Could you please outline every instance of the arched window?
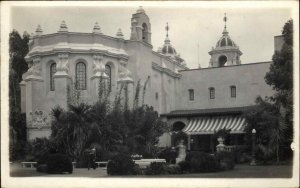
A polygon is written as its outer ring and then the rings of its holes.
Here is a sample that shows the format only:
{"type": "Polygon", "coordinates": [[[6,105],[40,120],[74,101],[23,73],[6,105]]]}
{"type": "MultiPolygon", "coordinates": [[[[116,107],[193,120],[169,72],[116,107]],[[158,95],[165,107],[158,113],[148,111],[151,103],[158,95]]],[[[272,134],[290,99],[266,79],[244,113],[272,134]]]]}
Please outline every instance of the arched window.
{"type": "Polygon", "coordinates": [[[108,89],[108,91],[111,91],[111,67],[109,65],[105,65],[105,72],[108,77],[107,83],[108,89]]]}
{"type": "Polygon", "coordinates": [[[80,62],[76,64],[76,89],[79,90],[86,90],[86,65],[84,63],[80,62]]]}
{"type": "Polygon", "coordinates": [[[230,86],[231,96],[231,98],[236,98],[236,86],[230,86]]]}
{"type": "Polygon", "coordinates": [[[177,132],[182,130],[185,126],[185,124],[183,122],[179,121],[177,123],[176,121],[173,125],[172,130],[173,131],[177,132]]]}
{"type": "Polygon", "coordinates": [[[219,63],[220,68],[221,67],[225,66],[225,65],[227,61],[227,57],[225,55],[221,55],[218,59],[219,63]]]}
{"type": "Polygon", "coordinates": [[[148,38],[147,39],[148,28],[146,23],[143,23],[142,26],[142,39],[147,42],[148,38]]]}
{"type": "Polygon", "coordinates": [[[56,72],[56,63],[52,63],[50,67],[50,91],[54,91],[55,89],[54,75],[56,72]]]}
{"type": "Polygon", "coordinates": [[[215,88],[211,87],[210,86],[209,91],[210,99],[215,99],[215,88]]]}

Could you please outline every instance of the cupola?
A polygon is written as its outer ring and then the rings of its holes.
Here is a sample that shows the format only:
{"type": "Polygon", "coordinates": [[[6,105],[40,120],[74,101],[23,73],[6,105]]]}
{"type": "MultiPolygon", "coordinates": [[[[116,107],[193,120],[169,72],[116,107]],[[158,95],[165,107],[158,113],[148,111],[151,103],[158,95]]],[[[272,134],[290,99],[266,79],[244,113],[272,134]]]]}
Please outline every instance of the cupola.
{"type": "Polygon", "coordinates": [[[165,29],[166,29],[166,37],[164,41],[164,45],[160,48],[159,48],[158,52],[164,54],[164,55],[174,57],[172,56],[177,56],[177,53],[175,49],[171,44],[171,40],[170,42],[168,31],[169,31],[169,26],[167,22],[165,29]]]}
{"type": "Polygon", "coordinates": [[[237,65],[241,64],[240,57],[243,53],[239,50],[239,46],[230,38],[226,23],[227,23],[228,19],[225,12],[224,21],[225,25],[222,34],[221,38],[217,42],[215,47],[214,48],[213,46],[211,51],[209,51],[209,55],[211,55],[211,58],[209,63],[209,67],[221,67],[226,66],[237,65]]]}

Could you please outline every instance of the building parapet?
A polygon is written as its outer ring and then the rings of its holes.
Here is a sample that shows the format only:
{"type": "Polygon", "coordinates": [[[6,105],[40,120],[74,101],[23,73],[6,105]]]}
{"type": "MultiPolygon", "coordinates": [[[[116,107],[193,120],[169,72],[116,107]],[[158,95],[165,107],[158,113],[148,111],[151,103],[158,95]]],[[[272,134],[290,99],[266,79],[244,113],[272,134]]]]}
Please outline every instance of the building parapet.
{"type": "Polygon", "coordinates": [[[165,73],[170,76],[177,78],[181,78],[182,76],[183,75],[174,72],[169,69],[162,67],[156,63],[152,62],[152,68],[161,72],[165,73]]]}
{"type": "Polygon", "coordinates": [[[272,63],[272,61],[265,61],[267,62],[262,62],[250,63],[244,64],[234,65],[219,67],[213,67],[201,68],[191,69],[179,70],[179,72],[190,71],[204,70],[211,69],[216,69],[229,68],[236,67],[234,68],[239,67],[251,65],[263,64],[272,63]]]}

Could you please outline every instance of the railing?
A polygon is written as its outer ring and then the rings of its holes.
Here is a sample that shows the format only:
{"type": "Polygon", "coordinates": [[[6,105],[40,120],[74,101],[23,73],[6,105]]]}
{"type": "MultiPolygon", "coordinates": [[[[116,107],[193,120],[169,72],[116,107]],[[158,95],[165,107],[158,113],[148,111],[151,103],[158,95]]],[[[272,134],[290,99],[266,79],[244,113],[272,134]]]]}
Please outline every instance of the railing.
{"type": "Polygon", "coordinates": [[[242,149],[248,146],[244,145],[226,145],[222,144],[224,145],[218,145],[217,147],[217,151],[221,151],[232,152],[239,149],[242,149]]]}
{"type": "Polygon", "coordinates": [[[225,144],[224,149],[223,151],[230,152],[234,151],[236,148],[236,146],[234,145],[230,146],[226,146],[225,144]]]}

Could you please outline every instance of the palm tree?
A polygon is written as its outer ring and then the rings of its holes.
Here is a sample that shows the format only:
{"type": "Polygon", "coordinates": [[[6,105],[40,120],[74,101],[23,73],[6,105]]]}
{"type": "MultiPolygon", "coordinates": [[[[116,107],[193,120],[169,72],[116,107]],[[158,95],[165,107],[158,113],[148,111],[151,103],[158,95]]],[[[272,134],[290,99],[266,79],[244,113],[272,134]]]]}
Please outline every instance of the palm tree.
{"type": "Polygon", "coordinates": [[[286,140],[288,135],[286,133],[288,129],[288,126],[280,109],[280,105],[271,102],[268,98],[264,100],[260,97],[255,100],[258,105],[256,109],[246,113],[245,116],[249,124],[246,128],[247,135],[251,137],[251,131],[254,127],[257,132],[257,137],[258,149],[262,151],[265,159],[273,157],[276,157],[276,162],[279,163],[280,158],[279,160],[280,145],[286,140]]]}
{"type": "Polygon", "coordinates": [[[79,105],[69,105],[69,111],[65,112],[63,111],[61,112],[56,108],[52,110],[52,114],[54,118],[52,125],[52,131],[51,138],[56,144],[58,152],[59,151],[67,154],[76,160],[80,160],[83,155],[84,150],[87,146],[89,135],[90,128],[92,123],[92,119],[89,112],[91,108],[90,106],[84,103],[80,103],[79,105]]]}

